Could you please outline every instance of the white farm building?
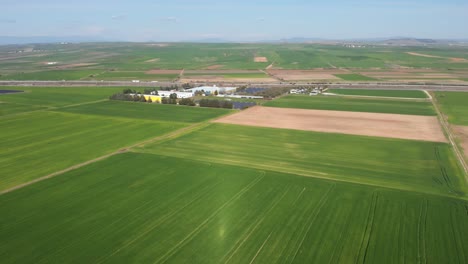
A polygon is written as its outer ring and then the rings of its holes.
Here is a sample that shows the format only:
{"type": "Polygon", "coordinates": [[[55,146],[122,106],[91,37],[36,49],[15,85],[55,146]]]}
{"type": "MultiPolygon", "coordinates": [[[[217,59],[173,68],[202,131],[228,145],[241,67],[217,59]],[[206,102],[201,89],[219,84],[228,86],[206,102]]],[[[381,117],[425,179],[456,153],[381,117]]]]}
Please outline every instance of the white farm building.
{"type": "Polygon", "coordinates": [[[193,93],[197,92],[198,91],[202,91],[206,92],[213,93],[216,91],[219,93],[231,93],[236,91],[237,87],[219,87],[215,85],[213,86],[204,86],[188,89],[185,91],[190,91],[193,93]]]}
{"type": "Polygon", "coordinates": [[[160,91],[162,90],[158,91],[158,95],[164,98],[165,97],[170,97],[171,94],[177,94],[177,98],[190,98],[194,96],[194,93],[192,92],[187,92],[169,91],[160,91]]]}

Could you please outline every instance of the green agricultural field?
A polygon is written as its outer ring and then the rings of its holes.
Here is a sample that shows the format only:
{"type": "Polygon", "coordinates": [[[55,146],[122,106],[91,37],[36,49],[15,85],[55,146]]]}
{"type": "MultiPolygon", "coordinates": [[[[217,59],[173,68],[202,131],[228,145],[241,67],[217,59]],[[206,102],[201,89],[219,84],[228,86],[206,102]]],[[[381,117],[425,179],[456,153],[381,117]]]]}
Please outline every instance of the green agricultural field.
{"type": "Polygon", "coordinates": [[[231,112],[232,110],[227,109],[194,107],[173,105],[153,104],[137,102],[107,101],[90,104],[87,104],[59,109],[56,111],[89,115],[94,115],[107,116],[160,121],[183,122],[191,122],[189,123],[199,122],[214,118],[231,112]]]}
{"type": "MultiPolygon", "coordinates": [[[[148,80],[152,78],[161,79],[150,75],[146,77],[145,72],[152,69],[185,70],[203,70],[214,66],[218,69],[229,70],[255,70],[264,69],[273,64],[275,68],[282,69],[343,68],[349,69],[357,74],[344,75],[338,77],[348,80],[365,81],[370,79],[358,73],[363,70],[379,68],[383,70],[403,67],[433,69],[440,73],[449,70],[468,71],[468,63],[463,61],[454,62],[453,58],[467,58],[468,48],[464,47],[399,47],[364,45],[358,48],[351,48],[338,45],[312,44],[259,44],[243,44],[227,43],[223,44],[181,43],[160,44],[156,43],[83,43],[74,45],[38,44],[27,45],[27,48],[32,48],[35,52],[16,53],[12,58],[12,52],[16,51],[18,47],[10,46],[0,50],[0,69],[0,79],[31,80],[71,80],[101,78],[112,80],[130,80],[135,78],[148,80]],[[254,62],[254,57],[266,57],[269,62],[254,62]],[[416,53],[439,57],[416,56],[408,53],[416,53]],[[59,62],[53,66],[45,66],[44,62],[59,62]],[[81,63],[85,63],[86,67],[74,67],[81,63]],[[69,67],[66,69],[59,69],[55,67],[69,67]]],[[[164,76],[165,80],[177,76],[164,76]]]]}
{"type": "Polygon", "coordinates": [[[369,98],[355,98],[335,96],[317,96],[295,95],[291,95],[270,101],[264,104],[265,106],[289,108],[314,109],[325,110],[347,111],[364,112],[387,113],[430,116],[436,114],[431,103],[429,102],[418,102],[398,100],[369,98]]]}
{"type": "Polygon", "coordinates": [[[92,116],[53,112],[41,111],[10,116],[1,117],[2,135],[0,143],[0,191],[32,180],[115,151],[121,148],[182,128],[188,124],[173,122],[159,122],[136,119],[92,116]]]}
{"type": "Polygon", "coordinates": [[[359,74],[335,74],[335,76],[343,80],[350,81],[373,81],[377,80],[377,79],[366,76],[359,74]]]}
{"type": "MultiPolygon", "coordinates": [[[[15,114],[32,111],[38,110],[45,109],[45,107],[31,105],[19,104],[2,102],[0,101],[0,116],[15,114]]],[[[1,94],[0,96],[0,100],[2,99],[1,94]]]]}
{"type": "Polygon", "coordinates": [[[40,183],[0,196],[0,259],[2,263],[182,263],[188,260],[192,263],[377,263],[466,263],[468,259],[468,221],[466,213],[467,201],[322,180],[262,170],[146,154],[127,153],[118,155],[40,183]]]}
{"type": "Polygon", "coordinates": [[[101,100],[108,99],[110,95],[118,92],[122,92],[122,87],[118,88],[106,87],[8,87],[9,90],[24,90],[26,93],[21,93],[0,95],[0,101],[19,104],[40,106],[57,107],[84,103],[101,100]]]}
{"type": "Polygon", "coordinates": [[[257,73],[228,73],[230,74],[222,73],[215,73],[217,74],[209,73],[188,73],[183,75],[187,77],[200,76],[201,79],[203,76],[210,77],[222,77],[228,79],[239,79],[237,78],[246,79],[255,79],[268,78],[269,76],[264,73],[259,72],[257,73]]]}
{"type": "Polygon", "coordinates": [[[437,101],[441,107],[441,109],[444,113],[444,114],[448,116],[449,122],[453,124],[460,125],[468,126],[468,92],[435,92],[436,97],[437,101]]]}
{"type": "Polygon", "coordinates": [[[455,196],[466,196],[467,186],[450,145],[443,143],[377,138],[360,136],[279,129],[249,127],[220,124],[213,124],[208,127],[167,142],[148,145],[138,150],[145,152],[163,155],[236,165],[320,178],[330,179],[376,186],[385,186],[391,188],[455,196]]]}
{"type": "Polygon", "coordinates": [[[144,72],[132,71],[112,71],[110,72],[106,72],[87,79],[106,80],[135,80],[133,79],[142,80],[147,80],[145,81],[156,80],[161,81],[165,80],[169,81],[174,80],[180,76],[177,74],[148,74],[144,72]]]}
{"type": "Polygon", "coordinates": [[[86,78],[90,76],[90,75],[94,75],[99,73],[103,70],[85,70],[77,69],[75,70],[51,70],[36,72],[32,72],[12,74],[6,75],[4,76],[0,76],[0,80],[77,80],[86,78]]]}
{"type": "Polygon", "coordinates": [[[426,93],[422,91],[418,90],[379,90],[373,89],[375,90],[365,89],[328,89],[327,92],[343,95],[351,95],[364,96],[387,97],[391,97],[412,98],[419,99],[428,98],[426,93]]]}

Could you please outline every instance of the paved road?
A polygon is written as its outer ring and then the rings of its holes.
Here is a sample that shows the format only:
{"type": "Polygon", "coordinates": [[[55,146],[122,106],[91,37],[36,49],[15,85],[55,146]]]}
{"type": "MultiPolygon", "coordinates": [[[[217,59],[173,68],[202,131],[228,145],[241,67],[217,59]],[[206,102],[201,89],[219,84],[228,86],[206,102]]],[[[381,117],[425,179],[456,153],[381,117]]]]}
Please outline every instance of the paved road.
{"type": "MultiPolygon", "coordinates": [[[[283,83],[279,82],[275,83],[255,83],[223,82],[219,83],[190,83],[194,86],[206,85],[233,86],[239,86],[246,85],[252,87],[291,87],[291,88],[303,86],[322,86],[326,85],[331,88],[338,88],[351,89],[355,88],[376,89],[417,90],[440,91],[468,91],[468,84],[452,84],[448,83],[430,84],[421,83],[415,84],[407,84],[386,82],[384,83],[347,83],[343,82],[333,83],[316,82],[288,83],[283,83]]],[[[89,86],[95,86],[132,87],[156,87],[176,85],[183,85],[179,82],[139,82],[137,83],[129,81],[0,81],[0,86],[61,86],[66,87],[89,86]]]]}

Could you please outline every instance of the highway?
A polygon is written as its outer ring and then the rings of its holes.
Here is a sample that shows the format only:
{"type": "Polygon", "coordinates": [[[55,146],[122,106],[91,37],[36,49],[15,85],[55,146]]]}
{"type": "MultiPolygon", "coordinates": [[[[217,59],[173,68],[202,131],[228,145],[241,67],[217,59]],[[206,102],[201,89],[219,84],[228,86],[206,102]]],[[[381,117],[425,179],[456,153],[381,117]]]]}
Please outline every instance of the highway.
{"type": "MultiPolygon", "coordinates": [[[[276,83],[251,83],[229,82],[214,82],[212,83],[189,83],[193,86],[209,85],[228,86],[238,86],[261,87],[292,87],[290,88],[305,86],[326,86],[330,88],[357,89],[355,88],[374,89],[417,90],[440,91],[468,91],[468,84],[438,83],[410,83],[380,82],[373,83],[343,82],[338,82],[334,83],[330,82],[307,82],[285,83],[278,82],[276,83]]],[[[181,86],[184,83],[176,82],[151,82],[113,81],[0,81],[0,86],[52,86],[75,87],[87,86],[118,87],[165,87],[175,85],[181,86]]]]}

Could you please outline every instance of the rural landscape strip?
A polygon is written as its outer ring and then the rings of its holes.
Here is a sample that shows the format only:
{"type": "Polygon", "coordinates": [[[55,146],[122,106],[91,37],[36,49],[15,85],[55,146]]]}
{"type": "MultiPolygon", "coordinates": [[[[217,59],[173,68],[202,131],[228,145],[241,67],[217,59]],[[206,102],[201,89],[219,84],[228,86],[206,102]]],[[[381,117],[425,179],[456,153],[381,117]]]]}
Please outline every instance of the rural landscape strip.
{"type": "MultiPolygon", "coordinates": [[[[102,160],[121,153],[127,152],[136,147],[141,147],[147,144],[153,143],[159,141],[163,142],[183,135],[204,128],[210,124],[210,120],[205,120],[207,121],[196,123],[191,125],[169,133],[159,136],[125,147],[121,148],[118,150],[94,159],[78,164],[72,166],[62,170],[52,173],[30,181],[13,187],[2,191],[0,191],[0,195],[2,195],[22,188],[44,180],[52,178],[68,172],[102,160]]],[[[65,107],[69,107],[96,103],[104,101],[108,101],[108,99],[101,100],[71,105],[65,106],[65,107]]],[[[224,116],[235,113],[234,111],[222,116],[224,116]]],[[[58,107],[55,109],[64,108],[64,107],[58,107]]],[[[45,109],[41,111],[48,110],[49,109],[45,109]]]]}
{"type": "Polygon", "coordinates": [[[465,179],[468,183],[468,166],[466,163],[464,156],[460,150],[457,144],[454,139],[454,137],[451,132],[449,123],[441,111],[439,107],[435,96],[433,96],[431,101],[436,111],[439,118],[438,118],[442,127],[448,138],[450,143],[451,144],[459,162],[463,169],[465,179]]]}
{"type": "Polygon", "coordinates": [[[74,165],[65,169],[49,174],[33,180],[13,187],[2,191],[0,191],[0,195],[6,194],[22,188],[36,183],[42,181],[58,176],[65,173],[85,166],[105,159],[115,155],[129,151],[132,148],[155,142],[161,140],[165,140],[173,138],[193,131],[201,128],[207,125],[207,122],[203,122],[201,123],[197,123],[169,133],[137,143],[102,156],[79,164],[74,165]]]}

